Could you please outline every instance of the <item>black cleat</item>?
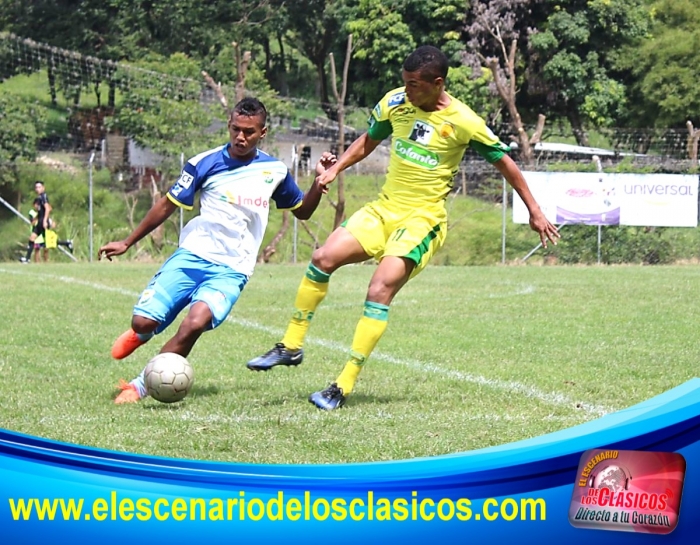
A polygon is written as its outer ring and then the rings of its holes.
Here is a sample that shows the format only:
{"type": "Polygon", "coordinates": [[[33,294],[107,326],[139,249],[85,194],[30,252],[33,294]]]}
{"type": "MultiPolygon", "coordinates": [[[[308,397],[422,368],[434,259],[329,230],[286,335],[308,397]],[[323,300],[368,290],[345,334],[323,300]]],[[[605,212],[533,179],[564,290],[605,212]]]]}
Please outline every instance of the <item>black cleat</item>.
{"type": "Polygon", "coordinates": [[[288,349],[281,343],[277,343],[274,348],[267,352],[263,355],[250,360],[247,364],[248,369],[255,371],[266,371],[278,365],[291,366],[296,366],[302,363],[303,359],[303,349],[293,350],[288,349]]]}
{"type": "Polygon", "coordinates": [[[342,389],[337,386],[337,383],[332,383],[329,387],[324,390],[312,393],[309,397],[309,402],[315,405],[317,408],[329,411],[336,409],[344,405],[346,401],[346,397],[343,394],[342,389]]]}
{"type": "Polygon", "coordinates": [[[72,255],[74,251],[74,246],[73,241],[74,240],[70,239],[68,240],[66,245],[68,250],[72,255]]]}

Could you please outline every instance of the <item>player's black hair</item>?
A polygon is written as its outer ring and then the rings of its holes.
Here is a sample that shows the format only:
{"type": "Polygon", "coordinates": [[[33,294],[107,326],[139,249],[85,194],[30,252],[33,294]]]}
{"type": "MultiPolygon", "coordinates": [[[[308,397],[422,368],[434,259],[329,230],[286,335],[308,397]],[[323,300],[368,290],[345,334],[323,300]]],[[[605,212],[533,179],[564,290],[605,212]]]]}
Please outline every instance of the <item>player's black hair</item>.
{"type": "Polygon", "coordinates": [[[407,72],[419,72],[421,79],[428,81],[432,81],[439,76],[444,79],[448,76],[449,62],[445,54],[440,50],[433,46],[425,45],[419,47],[410,54],[405,60],[403,64],[403,69],[407,72]]]}
{"type": "Polygon", "coordinates": [[[36,180],[34,183],[34,185],[39,184],[43,186],[44,186],[44,182],[40,180],[36,180]]]}
{"type": "Polygon", "coordinates": [[[258,99],[251,97],[246,97],[239,101],[235,106],[233,112],[236,114],[248,117],[260,116],[261,118],[263,127],[265,126],[267,117],[267,111],[263,103],[258,99]]]}
{"type": "Polygon", "coordinates": [[[42,202],[42,201],[41,197],[36,197],[33,202],[33,204],[41,204],[42,202]]]}

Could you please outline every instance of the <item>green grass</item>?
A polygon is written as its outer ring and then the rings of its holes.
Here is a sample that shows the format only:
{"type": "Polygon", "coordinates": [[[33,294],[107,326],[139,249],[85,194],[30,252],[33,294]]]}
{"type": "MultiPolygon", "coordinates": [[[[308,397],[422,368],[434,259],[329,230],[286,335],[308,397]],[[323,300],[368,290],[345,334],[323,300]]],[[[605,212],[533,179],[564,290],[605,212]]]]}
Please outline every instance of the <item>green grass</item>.
{"type": "Polygon", "coordinates": [[[325,414],[307,403],[308,394],[327,385],[342,368],[373,265],[342,268],[333,276],[329,296],[317,312],[306,346],[305,362],[299,367],[254,374],[245,368],[245,361],[269,348],[283,332],[304,266],[260,265],[228,320],[219,329],[204,335],[189,357],[197,376],[192,393],[181,403],[166,406],[150,399],[129,407],[112,404],[118,379],[133,377],[174,330],[174,326],[121,363],[109,359],[110,344],[129,324],[132,305],[158,265],[124,263],[0,265],[0,311],[6,320],[0,340],[0,427],[63,441],[132,452],[186,458],[263,463],[334,463],[411,458],[472,450],[557,431],[640,402],[697,376],[696,315],[700,289],[700,269],[692,266],[658,267],[430,267],[400,293],[391,309],[388,329],[371,359],[345,409],[325,414]]]}

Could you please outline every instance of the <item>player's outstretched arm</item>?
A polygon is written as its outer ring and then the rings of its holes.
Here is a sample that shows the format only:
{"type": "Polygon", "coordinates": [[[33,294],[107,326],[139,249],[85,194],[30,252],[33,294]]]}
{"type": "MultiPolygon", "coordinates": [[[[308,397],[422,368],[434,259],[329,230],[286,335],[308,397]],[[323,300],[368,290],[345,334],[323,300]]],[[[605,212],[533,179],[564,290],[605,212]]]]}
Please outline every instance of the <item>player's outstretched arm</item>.
{"type": "Polygon", "coordinates": [[[508,182],[519,195],[528,209],[530,216],[529,222],[531,229],[538,233],[543,247],[547,249],[547,240],[551,241],[555,246],[560,235],[556,227],[547,219],[534,198],[521,171],[515,163],[509,156],[506,155],[493,164],[506,179],[508,182]]]}
{"type": "Polygon", "coordinates": [[[316,178],[317,182],[319,183],[327,190],[326,186],[333,182],[339,173],[362,160],[372,153],[376,147],[380,144],[381,140],[374,140],[370,138],[368,133],[364,133],[354,141],[342,155],[334,165],[316,178]]]}
{"type": "Polygon", "coordinates": [[[130,235],[125,240],[111,242],[101,247],[98,251],[98,259],[105,257],[111,261],[112,257],[120,255],[124,253],[133,245],[160,225],[173,213],[177,206],[165,195],[155,203],[143,219],[130,235]]]}
{"type": "Polygon", "coordinates": [[[304,196],[301,206],[291,212],[299,219],[305,220],[309,219],[316,209],[321,199],[322,195],[328,192],[327,186],[318,183],[318,178],[324,174],[327,170],[337,163],[337,157],[329,152],[324,152],[318,162],[315,168],[315,178],[311,187],[304,196]]]}

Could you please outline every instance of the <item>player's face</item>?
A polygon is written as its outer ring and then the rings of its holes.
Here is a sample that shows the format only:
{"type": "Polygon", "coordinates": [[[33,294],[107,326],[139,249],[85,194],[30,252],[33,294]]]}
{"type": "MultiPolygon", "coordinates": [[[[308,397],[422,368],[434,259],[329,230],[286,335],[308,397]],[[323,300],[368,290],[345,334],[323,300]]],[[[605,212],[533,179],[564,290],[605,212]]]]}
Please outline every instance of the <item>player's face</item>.
{"type": "Polygon", "coordinates": [[[406,95],[411,104],[426,111],[433,111],[442,93],[443,78],[434,78],[429,81],[421,76],[420,71],[408,72],[404,70],[401,74],[405,85],[406,95]]]}
{"type": "Polygon", "coordinates": [[[230,119],[228,125],[231,140],[230,149],[231,156],[243,160],[248,159],[253,155],[260,140],[266,135],[267,131],[266,127],[264,127],[260,116],[247,116],[234,113],[230,119]]]}
{"type": "Polygon", "coordinates": [[[34,189],[35,187],[35,192],[39,195],[41,195],[43,192],[44,194],[45,189],[44,185],[39,183],[36,183],[34,189]]]}

